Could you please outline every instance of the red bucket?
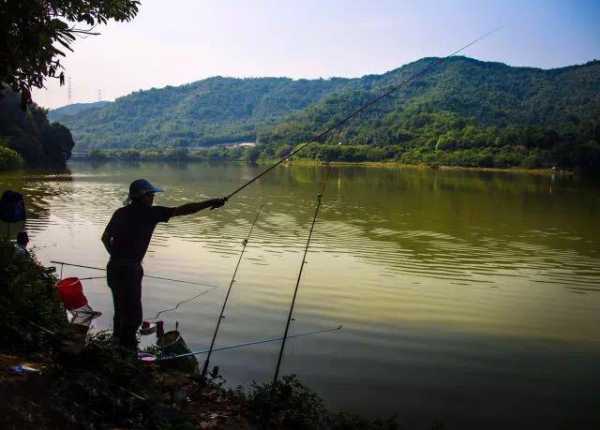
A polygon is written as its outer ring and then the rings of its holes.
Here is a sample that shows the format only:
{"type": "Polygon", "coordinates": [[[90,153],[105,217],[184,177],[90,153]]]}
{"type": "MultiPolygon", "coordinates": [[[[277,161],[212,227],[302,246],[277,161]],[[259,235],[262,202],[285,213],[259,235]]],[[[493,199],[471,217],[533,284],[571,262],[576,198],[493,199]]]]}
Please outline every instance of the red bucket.
{"type": "Polygon", "coordinates": [[[60,296],[65,306],[69,310],[77,309],[88,304],[88,302],[83,292],[82,284],[79,278],[75,277],[69,277],[58,282],[56,286],[60,296]]]}

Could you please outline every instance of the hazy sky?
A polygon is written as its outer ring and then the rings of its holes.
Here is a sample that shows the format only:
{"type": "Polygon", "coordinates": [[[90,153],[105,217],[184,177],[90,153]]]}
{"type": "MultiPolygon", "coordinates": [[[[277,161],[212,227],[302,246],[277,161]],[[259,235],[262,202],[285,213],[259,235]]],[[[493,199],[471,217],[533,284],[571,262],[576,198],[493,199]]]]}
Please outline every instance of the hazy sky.
{"type": "MultiPolygon", "coordinates": [[[[443,56],[496,27],[503,26],[502,30],[467,50],[464,55],[483,60],[498,61],[512,65],[550,68],[583,63],[600,57],[600,0],[439,0],[435,1],[389,0],[297,0],[257,1],[225,0],[142,0],[140,12],[131,23],[113,23],[99,29],[102,35],[79,40],[63,62],[72,81],[72,102],[97,101],[101,89],[103,99],[111,100],[136,90],[182,84],[216,75],[240,77],[285,76],[296,78],[356,77],[373,73],[381,73],[426,56],[443,56]]],[[[54,81],[47,81],[47,90],[34,92],[34,100],[44,107],[58,107],[68,103],[67,85],[61,87],[54,81]]]]}

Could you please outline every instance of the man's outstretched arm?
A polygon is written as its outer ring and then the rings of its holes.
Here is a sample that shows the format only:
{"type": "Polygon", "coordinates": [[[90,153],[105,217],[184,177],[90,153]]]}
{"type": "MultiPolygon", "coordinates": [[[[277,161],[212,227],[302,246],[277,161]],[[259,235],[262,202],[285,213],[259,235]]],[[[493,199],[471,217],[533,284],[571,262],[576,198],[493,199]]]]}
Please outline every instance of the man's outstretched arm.
{"type": "Polygon", "coordinates": [[[227,198],[214,198],[216,199],[211,199],[201,202],[191,203],[185,204],[175,208],[172,216],[177,216],[193,214],[207,208],[215,209],[223,206],[227,200],[227,198]]]}

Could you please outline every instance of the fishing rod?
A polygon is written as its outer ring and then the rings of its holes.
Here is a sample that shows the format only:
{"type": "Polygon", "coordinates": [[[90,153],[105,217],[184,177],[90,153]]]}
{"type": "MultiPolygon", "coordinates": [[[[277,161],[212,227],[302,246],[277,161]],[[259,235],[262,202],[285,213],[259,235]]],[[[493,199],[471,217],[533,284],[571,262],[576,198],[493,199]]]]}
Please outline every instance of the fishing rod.
{"type": "Polygon", "coordinates": [[[215,342],[217,337],[221,322],[224,317],[224,313],[232,287],[235,281],[236,275],[246,249],[246,247],[251,236],[255,225],[265,205],[261,205],[251,226],[247,236],[242,242],[242,249],[233,272],[221,310],[219,314],[206,359],[205,359],[201,375],[205,378],[208,369],[209,363],[214,347],[215,342]]]}
{"type": "MultiPolygon", "coordinates": [[[[317,202],[312,222],[306,244],[295,288],[286,323],[283,339],[279,353],[275,372],[272,387],[274,387],[277,381],[287,338],[292,336],[288,336],[289,329],[292,318],[294,307],[304,267],[306,263],[306,258],[317,218],[321,204],[322,198],[322,193],[317,195],[317,202]]],[[[326,181],[324,181],[322,190],[323,192],[326,181]]]]}
{"type": "MultiPolygon", "coordinates": [[[[201,283],[169,278],[165,277],[150,275],[144,275],[145,278],[148,278],[173,282],[185,284],[205,287],[218,288],[218,286],[209,284],[201,283]]],[[[106,268],[91,266],[75,264],[66,262],[52,260],[50,263],[55,264],[61,264],[61,279],[62,277],[62,266],[68,266],[88,269],[102,271],[106,271],[106,268]]],[[[81,278],[84,279],[96,279],[94,276],[89,278],[81,278]]]]}
{"type": "Polygon", "coordinates": [[[319,142],[330,133],[346,123],[351,119],[369,108],[383,99],[389,96],[410,82],[422,76],[438,65],[448,58],[454,56],[473,45],[499,31],[503,27],[499,27],[486,33],[481,36],[449,54],[428,65],[419,71],[400,81],[399,83],[391,85],[381,94],[370,101],[364,104],[322,132],[315,135],[308,141],[300,145],[295,149],[270,166],[253,178],[229,194],[224,198],[227,200],[288,159],[299,152],[312,142],[319,142]]]}
{"type": "MultiPolygon", "coordinates": [[[[209,349],[205,349],[177,355],[155,356],[151,354],[144,354],[139,357],[140,360],[147,362],[157,362],[178,359],[207,353],[211,350],[209,349]]],[[[276,338],[271,338],[248,342],[222,347],[213,348],[211,352],[230,350],[239,348],[283,340],[283,337],[274,337],[276,338]]],[[[344,326],[340,325],[334,328],[306,332],[288,336],[288,339],[303,337],[314,335],[341,330],[344,326]]]]}

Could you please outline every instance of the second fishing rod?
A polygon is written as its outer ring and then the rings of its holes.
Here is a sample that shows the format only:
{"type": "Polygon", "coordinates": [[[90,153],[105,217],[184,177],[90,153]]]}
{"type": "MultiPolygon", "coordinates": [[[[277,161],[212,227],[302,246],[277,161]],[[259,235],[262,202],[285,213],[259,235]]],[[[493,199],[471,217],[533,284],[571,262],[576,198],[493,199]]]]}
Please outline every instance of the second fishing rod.
{"type": "Polygon", "coordinates": [[[210,360],[222,321],[224,318],[224,314],[232,288],[236,280],[237,273],[248,243],[252,235],[255,226],[265,205],[261,205],[250,227],[247,237],[242,242],[242,249],[238,258],[222,305],[213,334],[209,348],[202,368],[201,377],[204,379],[207,373],[210,360]]]}

